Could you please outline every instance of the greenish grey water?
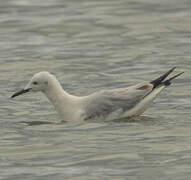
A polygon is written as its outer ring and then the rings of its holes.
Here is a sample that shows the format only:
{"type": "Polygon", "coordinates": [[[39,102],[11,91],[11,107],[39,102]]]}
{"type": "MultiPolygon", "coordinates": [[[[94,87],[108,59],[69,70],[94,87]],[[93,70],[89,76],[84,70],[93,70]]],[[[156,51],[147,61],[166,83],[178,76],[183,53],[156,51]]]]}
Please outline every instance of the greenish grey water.
{"type": "Polygon", "coordinates": [[[28,179],[32,180],[73,179],[77,180],[92,179],[121,179],[135,180],[139,179],[188,180],[191,175],[191,129],[190,114],[191,99],[190,95],[191,41],[191,2],[187,0],[160,1],[146,0],[104,0],[100,1],[76,0],[67,1],[57,0],[52,1],[26,0],[2,0],[0,7],[0,123],[0,179],[12,179],[17,180],[28,179]],[[44,70],[54,73],[68,92],[78,95],[85,95],[105,87],[109,88],[124,87],[145,80],[151,80],[173,66],[178,66],[177,71],[185,71],[184,75],[177,79],[173,85],[161,93],[160,97],[156,99],[155,104],[142,116],[135,121],[119,122],[83,122],[59,123],[59,118],[54,109],[41,94],[28,94],[14,99],[10,99],[11,94],[24,86],[34,73],[44,70]]]}

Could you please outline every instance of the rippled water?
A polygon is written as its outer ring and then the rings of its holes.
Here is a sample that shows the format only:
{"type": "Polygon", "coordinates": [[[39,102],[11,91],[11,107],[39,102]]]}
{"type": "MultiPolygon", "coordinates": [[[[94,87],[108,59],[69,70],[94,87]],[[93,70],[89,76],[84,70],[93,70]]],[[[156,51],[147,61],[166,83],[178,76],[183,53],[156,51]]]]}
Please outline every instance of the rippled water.
{"type": "Polygon", "coordinates": [[[76,0],[67,1],[61,0],[47,1],[31,0],[3,0],[0,7],[0,115],[0,179],[12,179],[17,180],[28,179],[32,180],[73,179],[123,179],[134,180],[138,179],[147,180],[151,179],[182,180],[188,180],[191,175],[191,128],[190,115],[191,99],[190,95],[191,41],[191,0],[160,1],[146,0],[104,0],[100,1],[76,0]],[[10,99],[11,94],[24,86],[34,73],[44,70],[48,70],[57,76],[65,90],[76,95],[85,95],[105,87],[111,88],[128,86],[143,80],[151,80],[167,70],[173,66],[177,66],[177,72],[185,71],[184,75],[177,79],[173,85],[161,93],[160,98],[156,99],[155,103],[144,115],[135,120],[119,122],[80,122],[60,123],[60,119],[54,109],[41,94],[32,94],[24,95],[14,99],[10,99]]]}

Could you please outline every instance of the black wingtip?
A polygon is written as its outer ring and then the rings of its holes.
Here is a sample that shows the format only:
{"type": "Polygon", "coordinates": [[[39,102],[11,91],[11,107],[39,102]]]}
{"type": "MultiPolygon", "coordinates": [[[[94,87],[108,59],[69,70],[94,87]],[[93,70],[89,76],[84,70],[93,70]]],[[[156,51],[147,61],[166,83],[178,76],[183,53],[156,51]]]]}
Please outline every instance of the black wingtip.
{"type": "Polygon", "coordinates": [[[164,74],[158,78],[150,82],[152,85],[153,83],[153,89],[162,83],[169,75],[170,74],[177,68],[175,67],[172,68],[164,74]]]}
{"type": "Polygon", "coordinates": [[[163,83],[165,86],[169,86],[170,85],[172,80],[183,74],[185,72],[180,72],[182,73],[179,73],[170,78],[163,82],[163,83]]]}

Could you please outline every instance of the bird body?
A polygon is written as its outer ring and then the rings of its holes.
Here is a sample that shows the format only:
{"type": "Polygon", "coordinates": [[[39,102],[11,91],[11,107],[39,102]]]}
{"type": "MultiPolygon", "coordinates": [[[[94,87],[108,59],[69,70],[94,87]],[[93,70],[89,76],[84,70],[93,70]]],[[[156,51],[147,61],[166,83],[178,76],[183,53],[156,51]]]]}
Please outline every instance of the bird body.
{"type": "Polygon", "coordinates": [[[125,88],[121,88],[106,90],[102,90],[89,95],[80,97],[71,95],[66,92],[62,87],[58,80],[50,73],[45,71],[35,74],[29,82],[25,88],[13,94],[12,98],[21,94],[29,92],[35,92],[40,91],[44,93],[49,100],[53,104],[60,115],[63,121],[88,120],[112,120],[127,117],[137,116],[142,114],[151,104],[157,95],[166,87],[170,85],[172,80],[183,73],[180,73],[176,75],[169,79],[165,80],[165,78],[176,68],[173,68],[163,75],[151,82],[145,82],[132,86],[125,88]]]}

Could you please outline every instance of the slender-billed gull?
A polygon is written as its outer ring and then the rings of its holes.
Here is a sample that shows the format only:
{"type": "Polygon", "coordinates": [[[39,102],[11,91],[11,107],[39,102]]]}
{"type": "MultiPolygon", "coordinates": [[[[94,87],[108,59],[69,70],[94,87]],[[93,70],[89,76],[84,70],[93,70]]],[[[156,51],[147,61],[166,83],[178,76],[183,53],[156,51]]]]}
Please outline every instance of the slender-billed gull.
{"type": "Polygon", "coordinates": [[[43,92],[52,103],[64,121],[81,120],[112,120],[127,117],[137,116],[142,114],[150,105],[158,94],[166,87],[170,85],[172,80],[182,74],[182,72],[166,80],[167,76],[176,68],[173,68],[158,78],[150,82],[143,82],[134,86],[124,88],[120,88],[109,90],[102,90],[94,93],[87,96],[80,97],[68,94],[62,87],[58,80],[53,75],[46,71],[40,72],[34,75],[25,88],[15,93],[11,97],[13,98],[24,93],[31,92],[35,92],[39,91],[43,92]]]}

